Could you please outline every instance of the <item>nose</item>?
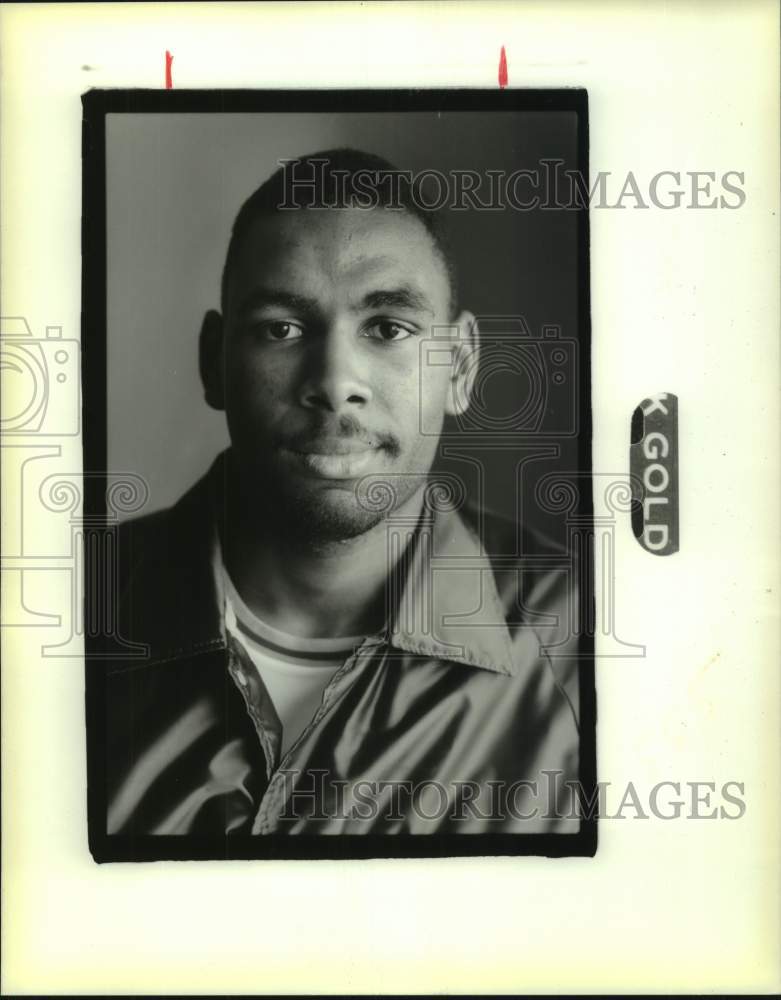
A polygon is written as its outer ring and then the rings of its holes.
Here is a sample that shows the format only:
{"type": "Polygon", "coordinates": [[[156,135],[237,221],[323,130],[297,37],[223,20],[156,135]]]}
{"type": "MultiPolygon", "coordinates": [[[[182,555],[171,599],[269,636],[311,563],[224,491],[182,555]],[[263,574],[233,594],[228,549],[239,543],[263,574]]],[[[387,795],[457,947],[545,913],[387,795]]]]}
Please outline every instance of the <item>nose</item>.
{"type": "Polygon", "coordinates": [[[371,400],[371,391],[368,381],[368,371],[360,356],[360,346],[350,331],[333,328],[327,331],[313,343],[300,393],[300,403],[308,409],[322,409],[337,413],[353,407],[365,407],[371,400]]]}

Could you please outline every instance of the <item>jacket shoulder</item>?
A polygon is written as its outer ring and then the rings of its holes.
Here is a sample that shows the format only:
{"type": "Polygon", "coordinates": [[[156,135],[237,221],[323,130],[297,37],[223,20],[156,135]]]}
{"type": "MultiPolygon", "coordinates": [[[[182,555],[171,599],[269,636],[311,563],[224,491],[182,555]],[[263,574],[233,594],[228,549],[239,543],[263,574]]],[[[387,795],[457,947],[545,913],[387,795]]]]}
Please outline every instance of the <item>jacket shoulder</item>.
{"type": "Polygon", "coordinates": [[[181,496],[176,503],[166,508],[126,520],[118,526],[117,542],[120,559],[120,575],[123,580],[137,579],[140,572],[147,566],[159,571],[171,569],[196,552],[200,555],[211,529],[209,479],[208,473],[181,496]]]}
{"type": "Polygon", "coordinates": [[[147,663],[170,657],[182,649],[208,645],[218,637],[219,629],[215,622],[216,609],[212,563],[215,527],[209,485],[205,476],[171,507],[127,520],[111,529],[113,535],[98,564],[87,566],[88,582],[87,595],[100,594],[100,599],[85,599],[85,614],[90,622],[88,655],[96,659],[111,658],[117,670],[125,659],[135,660],[136,654],[125,656],[123,651],[140,645],[149,648],[144,658],[147,663]],[[107,618],[103,607],[111,609],[107,618]]]}
{"type": "Polygon", "coordinates": [[[132,575],[142,560],[159,551],[164,539],[170,537],[175,507],[169,507],[152,513],[125,520],[119,524],[117,529],[118,549],[120,556],[120,565],[123,575],[132,575]]]}
{"type": "Polygon", "coordinates": [[[496,512],[481,508],[475,504],[469,503],[462,508],[460,512],[465,522],[478,538],[487,555],[501,558],[503,562],[516,558],[520,562],[524,557],[537,556],[566,557],[567,551],[565,546],[551,537],[547,532],[526,522],[520,523],[496,512]]]}
{"type": "Polygon", "coordinates": [[[576,720],[579,715],[579,663],[584,653],[583,636],[577,623],[585,621],[583,600],[586,593],[579,588],[580,572],[577,555],[543,531],[529,525],[519,525],[504,517],[488,513],[482,516],[481,540],[493,569],[497,591],[513,641],[520,648],[524,646],[524,637],[532,636],[534,648],[543,652],[558,688],[563,692],[576,720]]]}
{"type": "Polygon", "coordinates": [[[580,572],[576,555],[546,532],[528,524],[518,524],[496,513],[475,511],[473,507],[465,518],[479,538],[483,550],[492,568],[497,592],[503,607],[508,627],[532,630],[545,637],[546,642],[571,647],[570,622],[576,619],[580,598],[579,582],[580,572]]]}

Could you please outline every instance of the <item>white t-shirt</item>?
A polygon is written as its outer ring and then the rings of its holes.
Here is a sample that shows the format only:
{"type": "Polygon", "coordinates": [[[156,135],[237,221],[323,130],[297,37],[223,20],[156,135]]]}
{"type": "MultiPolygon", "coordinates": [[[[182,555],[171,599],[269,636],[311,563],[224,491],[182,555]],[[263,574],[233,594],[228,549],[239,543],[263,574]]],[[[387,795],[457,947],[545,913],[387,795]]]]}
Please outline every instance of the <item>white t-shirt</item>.
{"type": "Polygon", "coordinates": [[[222,565],[222,579],[225,597],[225,626],[246,651],[262,680],[282,724],[281,756],[284,756],[315,714],[321,703],[324,691],[331,679],[365,637],[359,636],[316,639],[297,637],[276,629],[259,619],[246,605],[222,565]]]}

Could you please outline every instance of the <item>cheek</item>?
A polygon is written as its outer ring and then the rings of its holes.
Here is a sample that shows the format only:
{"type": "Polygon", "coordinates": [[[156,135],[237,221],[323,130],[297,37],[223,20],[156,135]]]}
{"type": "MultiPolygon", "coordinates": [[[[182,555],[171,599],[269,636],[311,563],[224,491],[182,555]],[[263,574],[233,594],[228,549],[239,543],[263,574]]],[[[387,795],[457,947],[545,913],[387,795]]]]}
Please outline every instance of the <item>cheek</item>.
{"type": "Polygon", "coordinates": [[[285,394],[288,378],[286,371],[266,358],[247,352],[236,352],[226,358],[226,407],[237,412],[248,413],[266,413],[273,410],[285,394]]]}
{"type": "Polygon", "coordinates": [[[422,460],[436,449],[442,426],[449,382],[448,369],[437,366],[416,366],[415,370],[408,373],[408,378],[398,381],[392,407],[393,423],[407,444],[407,450],[422,460]]]}
{"type": "Polygon", "coordinates": [[[421,365],[417,357],[410,359],[404,359],[403,363],[386,361],[381,365],[376,364],[370,369],[372,373],[369,378],[376,397],[385,400],[405,422],[414,422],[415,415],[422,409],[435,410],[443,406],[444,394],[447,383],[447,376],[443,368],[421,365]]]}
{"type": "Polygon", "coordinates": [[[419,408],[421,418],[425,418],[427,426],[432,420],[436,422],[438,413],[443,415],[450,383],[450,367],[430,364],[422,366],[420,377],[419,408]]]}

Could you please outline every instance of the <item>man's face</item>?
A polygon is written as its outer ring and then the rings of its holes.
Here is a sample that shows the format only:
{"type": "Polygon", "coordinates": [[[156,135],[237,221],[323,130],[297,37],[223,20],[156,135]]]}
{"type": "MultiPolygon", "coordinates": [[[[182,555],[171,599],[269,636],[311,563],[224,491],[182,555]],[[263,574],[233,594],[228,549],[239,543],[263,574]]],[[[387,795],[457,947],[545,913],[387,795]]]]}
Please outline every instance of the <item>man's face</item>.
{"type": "MultiPolygon", "coordinates": [[[[433,462],[444,415],[458,409],[454,370],[458,356],[462,371],[473,319],[464,313],[452,335],[454,365],[428,364],[421,343],[431,336],[431,326],[449,324],[450,290],[444,263],[423,224],[405,211],[347,209],[282,212],[256,221],[240,249],[228,280],[226,312],[217,346],[206,350],[205,376],[209,398],[225,409],[234,453],[245,482],[257,486],[286,519],[292,518],[306,535],[325,540],[352,538],[366,531],[388,513],[387,504],[373,504],[387,482],[396,496],[391,509],[398,509],[419,491],[433,462]]],[[[204,328],[220,319],[213,313],[204,328]]]]}

